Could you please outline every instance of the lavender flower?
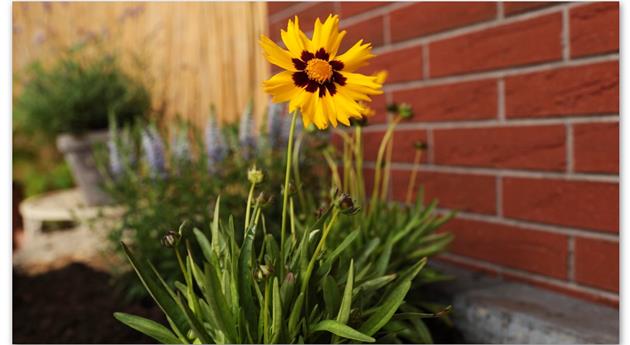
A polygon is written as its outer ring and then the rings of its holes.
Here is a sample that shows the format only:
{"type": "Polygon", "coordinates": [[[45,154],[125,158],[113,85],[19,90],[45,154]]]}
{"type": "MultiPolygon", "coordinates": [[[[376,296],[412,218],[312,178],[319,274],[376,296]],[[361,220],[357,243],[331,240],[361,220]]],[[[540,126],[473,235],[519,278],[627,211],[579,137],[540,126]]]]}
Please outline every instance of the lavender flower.
{"type": "Polygon", "coordinates": [[[189,162],[191,158],[190,147],[189,141],[187,135],[187,130],[185,126],[179,126],[172,137],[171,142],[171,152],[174,160],[179,163],[189,162]]]}
{"type": "Polygon", "coordinates": [[[218,127],[214,110],[214,107],[211,107],[211,114],[208,120],[205,130],[205,142],[208,161],[208,168],[211,173],[216,172],[216,165],[224,160],[227,155],[227,151],[226,141],[220,128],[218,127]]]}
{"type": "Polygon", "coordinates": [[[160,177],[164,176],[166,172],[165,168],[164,145],[159,133],[153,124],[143,130],[142,135],[142,145],[144,150],[145,158],[148,164],[153,177],[160,177]]]}
{"type": "Polygon", "coordinates": [[[272,148],[276,149],[282,146],[286,141],[282,136],[283,133],[284,121],[282,117],[284,112],[284,108],[283,104],[270,102],[269,104],[267,116],[267,128],[269,143],[272,148]]]}
{"type": "Polygon", "coordinates": [[[239,143],[241,147],[241,152],[243,159],[247,160],[251,159],[255,151],[256,147],[256,141],[253,135],[254,124],[253,113],[253,100],[250,100],[241,117],[239,127],[239,143]]]}

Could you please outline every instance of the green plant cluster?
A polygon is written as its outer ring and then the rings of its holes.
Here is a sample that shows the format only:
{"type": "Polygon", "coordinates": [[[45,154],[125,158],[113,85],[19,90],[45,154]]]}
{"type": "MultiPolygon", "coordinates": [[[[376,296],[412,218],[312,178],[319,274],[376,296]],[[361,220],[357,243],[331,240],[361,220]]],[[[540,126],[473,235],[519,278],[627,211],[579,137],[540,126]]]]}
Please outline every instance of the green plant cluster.
{"type": "Polygon", "coordinates": [[[13,112],[13,178],[23,185],[27,196],[32,196],[51,190],[73,187],[72,175],[59,152],[55,148],[55,137],[61,133],[81,134],[93,130],[102,130],[107,128],[108,116],[113,115],[123,124],[145,116],[150,110],[151,101],[149,93],[142,83],[121,68],[118,55],[104,51],[99,42],[86,44],[78,44],[62,49],[50,65],[39,59],[15,75],[15,94],[13,112]]]}
{"type": "MultiPolygon", "coordinates": [[[[194,238],[181,228],[179,232],[168,233],[161,243],[172,247],[184,279],[173,284],[160,276],[160,271],[125,247],[126,253],[145,286],[168,317],[170,329],[149,320],[125,314],[115,314],[120,321],[163,342],[244,343],[271,343],[408,342],[423,343],[432,342],[432,336],[422,319],[439,317],[447,322],[448,308],[420,300],[408,300],[410,291],[427,283],[444,279],[440,274],[425,267],[428,256],[441,252],[452,239],[450,235],[436,232],[453,214],[435,215],[436,202],[424,206],[421,195],[413,206],[394,205],[385,200],[383,190],[389,185],[384,178],[373,184],[377,197],[365,195],[361,150],[361,128],[356,126],[356,136],[345,136],[348,150],[344,150],[344,179],[339,176],[336,160],[328,149],[322,153],[331,168],[333,190],[326,204],[313,214],[316,198],[300,195],[300,191],[284,188],[282,214],[287,216],[287,222],[274,225],[266,215],[265,205],[271,204],[263,194],[255,197],[255,187],[260,182],[258,170],[250,170],[250,185],[242,232],[233,217],[221,220],[218,201],[209,231],[193,230],[194,238]],[[341,190],[359,196],[356,200],[341,190]],[[295,203],[307,207],[302,209],[294,207],[295,203]]],[[[387,154],[395,126],[403,118],[399,116],[391,124],[381,146],[379,174],[388,176],[391,154],[387,154]]],[[[299,148],[293,152],[289,145],[285,185],[300,184],[299,148]]]]}
{"type": "Polygon", "coordinates": [[[105,54],[94,57],[84,57],[81,50],[72,50],[67,52],[49,68],[39,61],[31,65],[23,77],[24,83],[20,94],[15,103],[15,117],[23,130],[40,132],[52,137],[64,133],[79,135],[90,131],[107,129],[109,115],[113,114],[120,123],[129,123],[139,117],[144,117],[150,109],[151,103],[150,94],[142,83],[132,78],[123,71],[114,55],[105,54]]]}

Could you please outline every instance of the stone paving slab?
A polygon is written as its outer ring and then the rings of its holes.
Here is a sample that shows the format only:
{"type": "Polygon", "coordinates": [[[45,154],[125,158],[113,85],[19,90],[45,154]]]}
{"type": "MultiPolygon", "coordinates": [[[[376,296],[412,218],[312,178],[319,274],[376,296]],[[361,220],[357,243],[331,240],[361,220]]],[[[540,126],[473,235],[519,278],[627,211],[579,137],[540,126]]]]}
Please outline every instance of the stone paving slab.
{"type": "Polygon", "coordinates": [[[483,276],[443,263],[432,264],[432,266],[456,277],[456,281],[443,283],[433,288],[447,298],[453,306],[453,318],[456,326],[468,342],[477,343],[563,344],[608,344],[619,343],[619,311],[613,308],[588,302],[552,292],[517,283],[505,282],[499,279],[483,276]]]}

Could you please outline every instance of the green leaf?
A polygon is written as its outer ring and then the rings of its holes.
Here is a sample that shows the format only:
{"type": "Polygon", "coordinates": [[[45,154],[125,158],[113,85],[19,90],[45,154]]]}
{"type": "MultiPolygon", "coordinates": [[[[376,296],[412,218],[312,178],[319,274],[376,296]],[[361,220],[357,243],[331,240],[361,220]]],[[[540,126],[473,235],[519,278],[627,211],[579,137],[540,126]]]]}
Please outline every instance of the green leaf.
{"type": "Polygon", "coordinates": [[[277,343],[280,337],[282,329],[282,304],[280,296],[280,291],[277,277],[274,277],[273,283],[272,300],[272,316],[271,343],[277,343]]]}
{"type": "Polygon", "coordinates": [[[337,321],[341,323],[346,324],[348,321],[350,315],[352,300],[352,296],[354,280],[354,262],[355,261],[351,260],[350,265],[348,272],[348,276],[345,287],[343,296],[337,317],[337,321]]]}
{"type": "Polygon", "coordinates": [[[218,257],[220,253],[219,236],[219,216],[220,200],[220,196],[218,196],[216,201],[215,206],[212,225],[211,224],[212,243],[212,247],[218,257]]]}
{"type": "MultiPolygon", "coordinates": [[[[156,281],[155,274],[150,267],[138,261],[133,254],[125,244],[121,242],[126,255],[143,284],[149,293],[168,318],[170,318],[175,326],[176,333],[185,334],[189,327],[185,316],[181,309],[170,293],[164,288],[160,282],[156,281]]],[[[156,276],[161,279],[159,275],[156,276]]]]}
{"type": "Polygon", "coordinates": [[[252,248],[256,227],[251,225],[245,235],[239,258],[239,273],[238,277],[239,287],[239,301],[242,303],[241,310],[245,315],[250,333],[251,332],[257,331],[257,322],[256,318],[257,310],[254,303],[252,295],[252,279],[253,281],[252,269],[250,263],[252,256],[252,248]]]}
{"type": "Polygon", "coordinates": [[[297,298],[288,319],[288,328],[291,339],[297,334],[298,328],[300,319],[301,311],[304,299],[304,293],[300,293],[297,298]]]}
{"type": "Polygon", "coordinates": [[[329,317],[332,317],[335,313],[337,309],[341,299],[339,290],[337,286],[337,283],[333,277],[327,274],[323,279],[322,283],[323,294],[325,306],[326,311],[329,317]]]}
{"type": "Polygon", "coordinates": [[[357,295],[362,292],[366,291],[370,291],[377,290],[385,286],[397,278],[397,274],[391,274],[372,279],[364,282],[359,285],[353,290],[352,294],[357,295]]]}
{"type": "Polygon", "coordinates": [[[420,270],[426,265],[426,259],[423,259],[415,265],[405,272],[401,273],[400,282],[386,297],[382,305],[373,312],[369,319],[364,322],[360,327],[360,331],[371,336],[387,324],[404,300],[405,297],[411,286],[412,281],[420,270]]]}
{"type": "Polygon", "coordinates": [[[154,339],[163,344],[180,344],[182,343],[172,332],[162,325],[154,321],[142,317],[120,312],[115,312],[114,316],[117,320],[134,329],[154,339]]]}
{"type": "Polygon", "coordinates": [[[331,253],[327,255],[325,260],[323,264],[319,267],[318,272],[319,275],[323,275],[329,272],[335,259],[357,238],[360,233],[359,229],[357,229],[346,236],[346,237],[338,247],[331,253]]]}
{"type": "Polygon", "coordinates": [[[228,341],[236,342],[237,336],[235,321],[230,308],[223,292],[216,267],[211,264],[206,266],[205,281],[206,288],[203,292],[210,307],[215,314],[218,325],[228,338],[228,341]]]}
{"type": "Polygon", "coordinates": [[[198,229],[194,227],[193,231],[197,240],[197,242],[199,245],[206,260],[210,261],[211,259],[212,248],[210,242],[205,234],[198,229]]]}
{"type": "Polygon", "coordinates": [[[207,332],[201,322],[197,317],[183,301],[181,295],[177,299],[177,303],[184,312],[187,319],[195,335],[200,339],[202,343],[207,344],[213,343],[213,340],[207,332]]]}
{"type": "Polygon", "coordinates": [[[327,331],[341,337],[353,340],[372,343],[376,340],[370,336],[358,331],[351,327],[341,323],[335,320],[324,320],[319,322],[311,327],[310,332],[327,331]]]}

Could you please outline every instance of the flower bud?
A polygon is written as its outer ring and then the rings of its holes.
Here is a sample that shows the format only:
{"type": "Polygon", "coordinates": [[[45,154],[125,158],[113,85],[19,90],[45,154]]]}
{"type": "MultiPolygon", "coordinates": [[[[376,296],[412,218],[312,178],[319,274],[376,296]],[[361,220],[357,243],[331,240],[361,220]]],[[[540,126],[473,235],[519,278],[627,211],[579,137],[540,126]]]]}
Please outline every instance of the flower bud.
{"type": "Polygon", "coordinates": [[[262,182],[264,176],[262,171],[258,169],[255,166],[248,170],[248,179],[250,183],[255,184],[262,182]]]}
{"type": "Polygon", "coordinates": [[[350,125],[353,126],[364,127],[368,125],[368,117],[366,116],[362,116],[359,118],[350,118],[350,125]]]}
{"type": "Polygon", "coordinates": [[[425,142],[421,141],[415,141],[413,145],[416,150],[425,150],[429,147],[428,146],[425,142]]]}
{"type": "Polygon", "coordinates": [[[401,103],[398,107],[398,113],[401,117],[406,119],[410,118],[414,115],[412,110],[411,105],[410,105],[406,103],[401,103]]]}
{"type": "Polygon", "coordinates": [[[177,232],[173,231],[169,231],[162,237],[161,242],[162,246],[168,248],[172,248],[176,247],[179,242],[181,238],[181,235],[177,232]]]}
{"type": "Polygon", "coordinates": [[[350,196],[351,195],[345,194],[347,193],[342,193],[338,199],[338,205],[340,209],[343,214],[352,215],[356,214],[361,209],[357,207],[355,207],[354,202],[350,196]]]}

